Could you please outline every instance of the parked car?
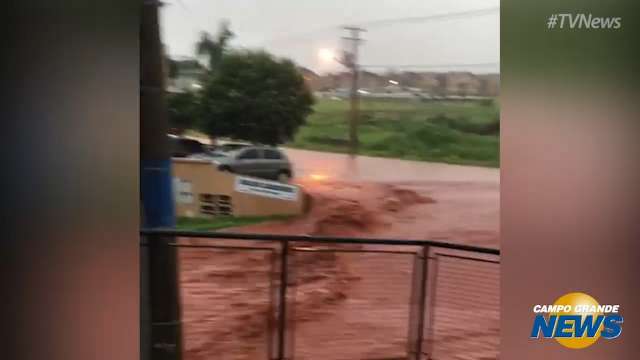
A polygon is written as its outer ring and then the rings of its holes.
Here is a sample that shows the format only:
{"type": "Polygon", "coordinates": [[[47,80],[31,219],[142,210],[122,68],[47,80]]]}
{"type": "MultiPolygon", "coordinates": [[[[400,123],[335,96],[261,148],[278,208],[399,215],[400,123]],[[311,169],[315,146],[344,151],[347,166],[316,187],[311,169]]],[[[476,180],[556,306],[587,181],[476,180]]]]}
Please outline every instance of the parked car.
{"type": "Polygon", "coordinates": [[[228,171],[233,173],[286,182],[290,180],[293,176],[292,166],[286,155],[280,150],[274,147],[262,146],[246,146],[238,150],[227,153],[227,156],[215,158],[213,161],[221,171],[228,171]]]}
{"type": "Polygon", "coordinates": [[[239,150],[253,145],[249,143],[233,142],[225,142],[225,143],[218,145],[215,149],[215,151],[222,152],[229,152],[239,150]]]}
{"type": "Polygon", "coordinates": [[[205,145],[198,141],[193,139],[184,138],[173,135],[168,135],[170,147],[170,152],[172,157],[187,157],[196,154],[206,154],[208,151],[205,145]]]}

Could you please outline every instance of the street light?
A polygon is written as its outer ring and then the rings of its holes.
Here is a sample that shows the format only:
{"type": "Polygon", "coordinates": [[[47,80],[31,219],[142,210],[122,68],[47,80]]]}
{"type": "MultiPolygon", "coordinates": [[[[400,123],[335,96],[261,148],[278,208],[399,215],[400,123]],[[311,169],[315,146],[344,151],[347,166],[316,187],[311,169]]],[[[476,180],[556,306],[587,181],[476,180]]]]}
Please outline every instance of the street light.
{"type": "Polygon", "coordinates": [[[346,52],[343,53],[342,56],[338,56],[334,50],[327,48],[321,48],[318,52],[318,56],[320,60],[324,63],[329,64],[337,63],[342,65],[348,68],[352,68],[354,65],[354,58],[352,53],[346,52]]]}
{"type": "Polygon", "coordinates": [[[318,55],[319,57],[323,62],[330,63],[336,60],[335,52],[331,49],[325,48],[323,48],[318,51],[318,55]]]}

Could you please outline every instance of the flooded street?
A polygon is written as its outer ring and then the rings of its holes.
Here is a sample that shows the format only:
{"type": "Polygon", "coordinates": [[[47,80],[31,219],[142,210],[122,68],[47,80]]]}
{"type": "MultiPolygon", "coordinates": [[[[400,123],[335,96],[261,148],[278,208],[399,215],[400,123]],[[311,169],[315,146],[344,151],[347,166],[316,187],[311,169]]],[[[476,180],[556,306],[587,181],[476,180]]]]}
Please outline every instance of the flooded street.
{"type": "Polygon", "coordinates": [[[335,180],[348,181],[389,182],[432,182],[437,181],[460,182],[476,182],[499,184],[499,169],[491,168],[447,164],[363,156],[352,157],[346,154],[331,153],[294,149],[284,149],[293,164],[297,177],[306,178],[315,174],[335,180]]]}
{"type": "MultiPolygon", "coordinates": [[[[295,180],[312,198],[308,214],[283,222],[265,223],[226,230],[241,232],[327,236],[373,237],[395,239],[429,239],[493,247],[499,247],[499,169],[494,169],[366,157],[351,158],[346,155],[287,149],[287,153],[296,168],[295,180]]],[[[406,352],[413,263],[413,255],[369,253],[309,253],[293,251],[295,279],[291,292],[296,309],[289,321],[296,330],[291,339],[296,359],[397,359],[406,352]]],[[[182,250],[183,279],[187,292],[183,294],[185,329],[186,359],[266,359],[266,326],[269,295],[270,257],[233,250],[197,252],[182,250]]],[[[499,265],[462,261],[438,261],[439,276],[430,291],[438,290],[438,298],[431,309],[435,322],[425,347],[434,359],[497,359],[499,340],[499,265]]],[[[414,248],[393,246],[386,250],[418,251],[414,248]]],[[[381,246],[363,245],[362,250],[379,250],[381,246]]]]}
{"type": "MultiPolygon", "coordinates": [[[[411,239],[436,239],[495,247],[499,247],[499,169],[359,156],[353,158],[343,154],[334,154],[311,151],[287,149],[287,154],[294,165],[297,182],[316,198],[327,199],[344,198],[366,205],[378,201],[389,201],[383,198],[376,200],[376,192],[372,188],[390,187],[399,191],[411,192],[419,196],[434,200],[427,203],[418,203],[404,208],[401,214],[391,214],[377,213],[388,220],[388,227],[376,229],[376,236],[411,239]]],[[[374,206],[370,211],[377,212],[374,206]]]]}

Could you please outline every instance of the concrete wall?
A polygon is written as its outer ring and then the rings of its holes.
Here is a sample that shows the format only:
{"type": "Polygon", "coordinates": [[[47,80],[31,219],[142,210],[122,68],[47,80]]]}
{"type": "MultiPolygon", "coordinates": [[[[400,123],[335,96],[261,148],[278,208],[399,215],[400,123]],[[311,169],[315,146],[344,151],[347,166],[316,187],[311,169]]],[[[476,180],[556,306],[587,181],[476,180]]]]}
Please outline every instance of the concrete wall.
{"type": "MultiPolygon", "coordinates": [[[[236,184],[236,175],[217,170],[215,166],[208,161],[198,160],[173,158],[173,166],[174,190],[176,202],[176,216],[191,217],[211,217],[221,215],[246,216],[291,215],[297,215],[303,212],[305,196],[301,188],[294,186],[297,192],[295,199],[291,200],[280,199],[238,191],[236,184]]],[[[283,185],[278,183],[262,180],[257,180],[264,184],[283,185]]]]}

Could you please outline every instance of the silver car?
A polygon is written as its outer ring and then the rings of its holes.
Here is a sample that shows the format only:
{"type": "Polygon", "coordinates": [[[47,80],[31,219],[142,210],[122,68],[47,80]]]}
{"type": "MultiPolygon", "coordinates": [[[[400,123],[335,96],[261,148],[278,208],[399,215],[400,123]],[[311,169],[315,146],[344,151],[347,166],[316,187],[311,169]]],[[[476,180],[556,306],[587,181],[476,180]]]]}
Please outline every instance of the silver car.
{"type": "Polygon", "coordinates": [[[260,146],[248,146],[241,149],[227,153],[226,156],[216,157],[213,161],[221,171],[227,171],[238,174],[268,179],[277,180],[281,182],[288,182],[293,176],[292,167],[290,162],[286,155],[280,150],[274,147],[260,146]]]}

